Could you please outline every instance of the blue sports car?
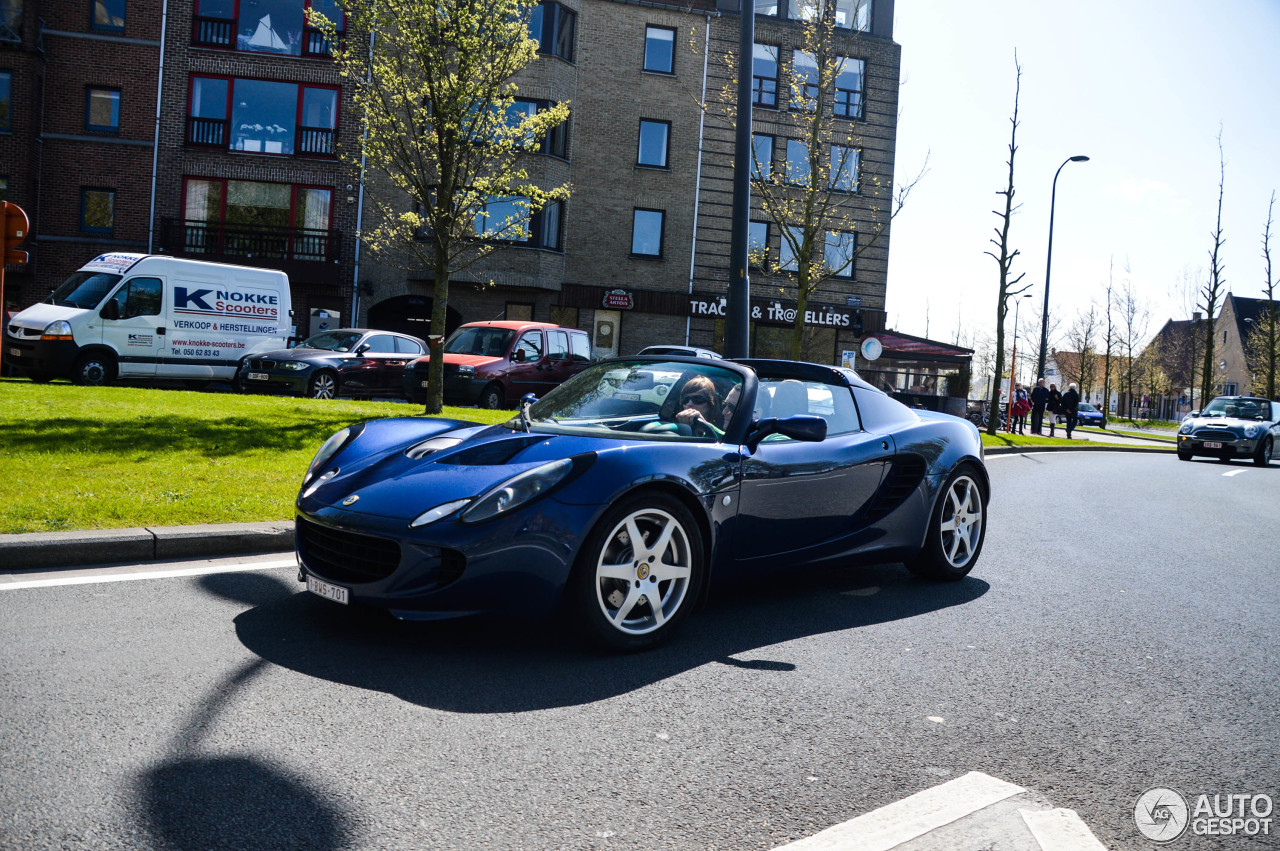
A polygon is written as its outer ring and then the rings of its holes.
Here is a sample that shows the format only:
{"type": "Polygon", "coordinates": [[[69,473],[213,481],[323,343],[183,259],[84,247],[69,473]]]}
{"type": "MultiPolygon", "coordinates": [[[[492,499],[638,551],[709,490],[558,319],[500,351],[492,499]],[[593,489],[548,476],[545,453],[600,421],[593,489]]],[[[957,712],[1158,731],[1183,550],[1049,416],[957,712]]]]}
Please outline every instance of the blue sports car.
{"type": "Polygon", "coordinates": [[[665,639],[715,585],[815,564],[897,562],[930,579],[957,580],[970,573],[983,548],[990,488],[977,429],[966,420],[905,407],[846,369],[796,362],[635,356],[599,362],[536,401],[527,396],[514,418],[494,427],[438,418],[397,418],[357,423],[328,438],[307,470],[297,502],[296,537],[301,579],[310,591],[339,603],[372,605],[403,619],[430,619],[488,612],[546,614],[564,602],[589,635],[618,650],[646,649],[665,639]]]}

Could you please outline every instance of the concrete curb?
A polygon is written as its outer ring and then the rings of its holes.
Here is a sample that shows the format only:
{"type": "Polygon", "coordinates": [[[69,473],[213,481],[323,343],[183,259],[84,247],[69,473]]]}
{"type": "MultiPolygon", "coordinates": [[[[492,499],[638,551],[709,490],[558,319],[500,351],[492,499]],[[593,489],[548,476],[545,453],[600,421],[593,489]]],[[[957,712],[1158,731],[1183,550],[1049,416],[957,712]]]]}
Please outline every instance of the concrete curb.
{"type": "Polygon", "coordinates": [[[28,569],[143,561],[162,561],[192,558],[290,551],[294,548],[294,524],[289,521],[159,527],[0,535],[0,566],[6,569],[28,569]]]}
{"type": "Polygon", "coordinates": [[[1099,445],[1090,446],[1088,441],[1081,440],[1080,445],[1064,446],[1018,446],[984,447],[984,455],[1003,454],[1018,454],[1048,452],[1105,451],[1113,452],[1160,453],[1167,453],[1172,454],[1176,451],[1174,447],[1150,446],[1133,446],[1099,445]]]}

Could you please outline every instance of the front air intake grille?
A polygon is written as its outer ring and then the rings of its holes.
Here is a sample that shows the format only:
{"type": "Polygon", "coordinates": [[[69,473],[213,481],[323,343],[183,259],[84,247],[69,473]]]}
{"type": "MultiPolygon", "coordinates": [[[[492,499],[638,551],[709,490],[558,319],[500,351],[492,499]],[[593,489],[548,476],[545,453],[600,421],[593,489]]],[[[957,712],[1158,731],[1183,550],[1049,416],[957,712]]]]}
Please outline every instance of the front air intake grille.
{"type": "Polygon", "coordinates": [[[255,370],[268,370],[276,368],[277,364],[275,360],[255,358],[250,360],[250,367],[255,370]]]}
{"type": "Polygon", "coordinates": [[[1195,433],[1194,437],[1199,440],[1220,441],[1231,441],[1235,440],[1239,437],[1232,432],[1224,430],[1214,430],[1204,429],[1195,433]]]}
{"type": "Polygon", "coordinates": [[[865,507],[862,523],[868,525],[879,521],[899,507],[919,485],[925,474],[925,463],[922,458],[912,455],[901,455],[893,458],[889,469],[875,495],[865,507]]]}
{"type": "Polygon", "coordinates": [[[299,553],[308,568],[322,578],[336,582],[357,584],[374,582],[388,578],[400,565],[401,551],[397,542],[383,538],[340,530],[318,524],[299,516],[296,522],[296,541],[299,553]]]}

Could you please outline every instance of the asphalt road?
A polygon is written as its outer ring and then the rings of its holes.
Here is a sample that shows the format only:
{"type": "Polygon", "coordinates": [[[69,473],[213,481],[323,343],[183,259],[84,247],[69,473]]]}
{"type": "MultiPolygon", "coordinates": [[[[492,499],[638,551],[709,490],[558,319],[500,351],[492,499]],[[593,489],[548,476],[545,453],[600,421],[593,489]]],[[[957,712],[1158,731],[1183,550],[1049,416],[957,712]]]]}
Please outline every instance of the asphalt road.
{"type": "MultiPolygon", "coordinates": [[[[646,655],[614,657],[586,651],[557,629],[496,621],[401,626],[302,594],[290,568],[36,588],[0,588],[0,848],[231,848],[771,849],[975,769],[1034,791],[1055,806],[1074,808],[1108,848],[1154,848],[1134,827],[1133,804],[1151,786],[1168,786],[1186,795],[1264,793],[1280,800],[1279,582],[1276,529],[1280,468],[1097,452],[1000,456],[990,460],[995,492],[985,553],[971,578],[949,586],[920,582],[897,566],[859,568],[737,589],[698,614],[669,646],[646,655]]],[[[1274,837],[1181,838],[1170,848],[1276,848],[1274,837]]]]}

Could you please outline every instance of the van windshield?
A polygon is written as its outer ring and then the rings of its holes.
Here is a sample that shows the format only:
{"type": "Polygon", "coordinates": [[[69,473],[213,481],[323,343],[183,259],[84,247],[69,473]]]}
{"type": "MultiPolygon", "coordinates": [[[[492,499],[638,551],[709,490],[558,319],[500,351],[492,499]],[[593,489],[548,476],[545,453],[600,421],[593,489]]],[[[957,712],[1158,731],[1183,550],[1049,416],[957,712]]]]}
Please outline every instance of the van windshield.
{"type": "Polygon", "coordinates": [[[490,327],[464,327],[458,329],[445,344],[443,352],[452,354],[475,355],[502,357],[506,352],[515,331],[509,329],[490,327]]]}
{"type": "Polygon", "coordinates": [[[56,305],[87,309],[95,308],[121,279],[121,275],[98,272],[76,271],[51,295],[51,302],[56,305]]]}

